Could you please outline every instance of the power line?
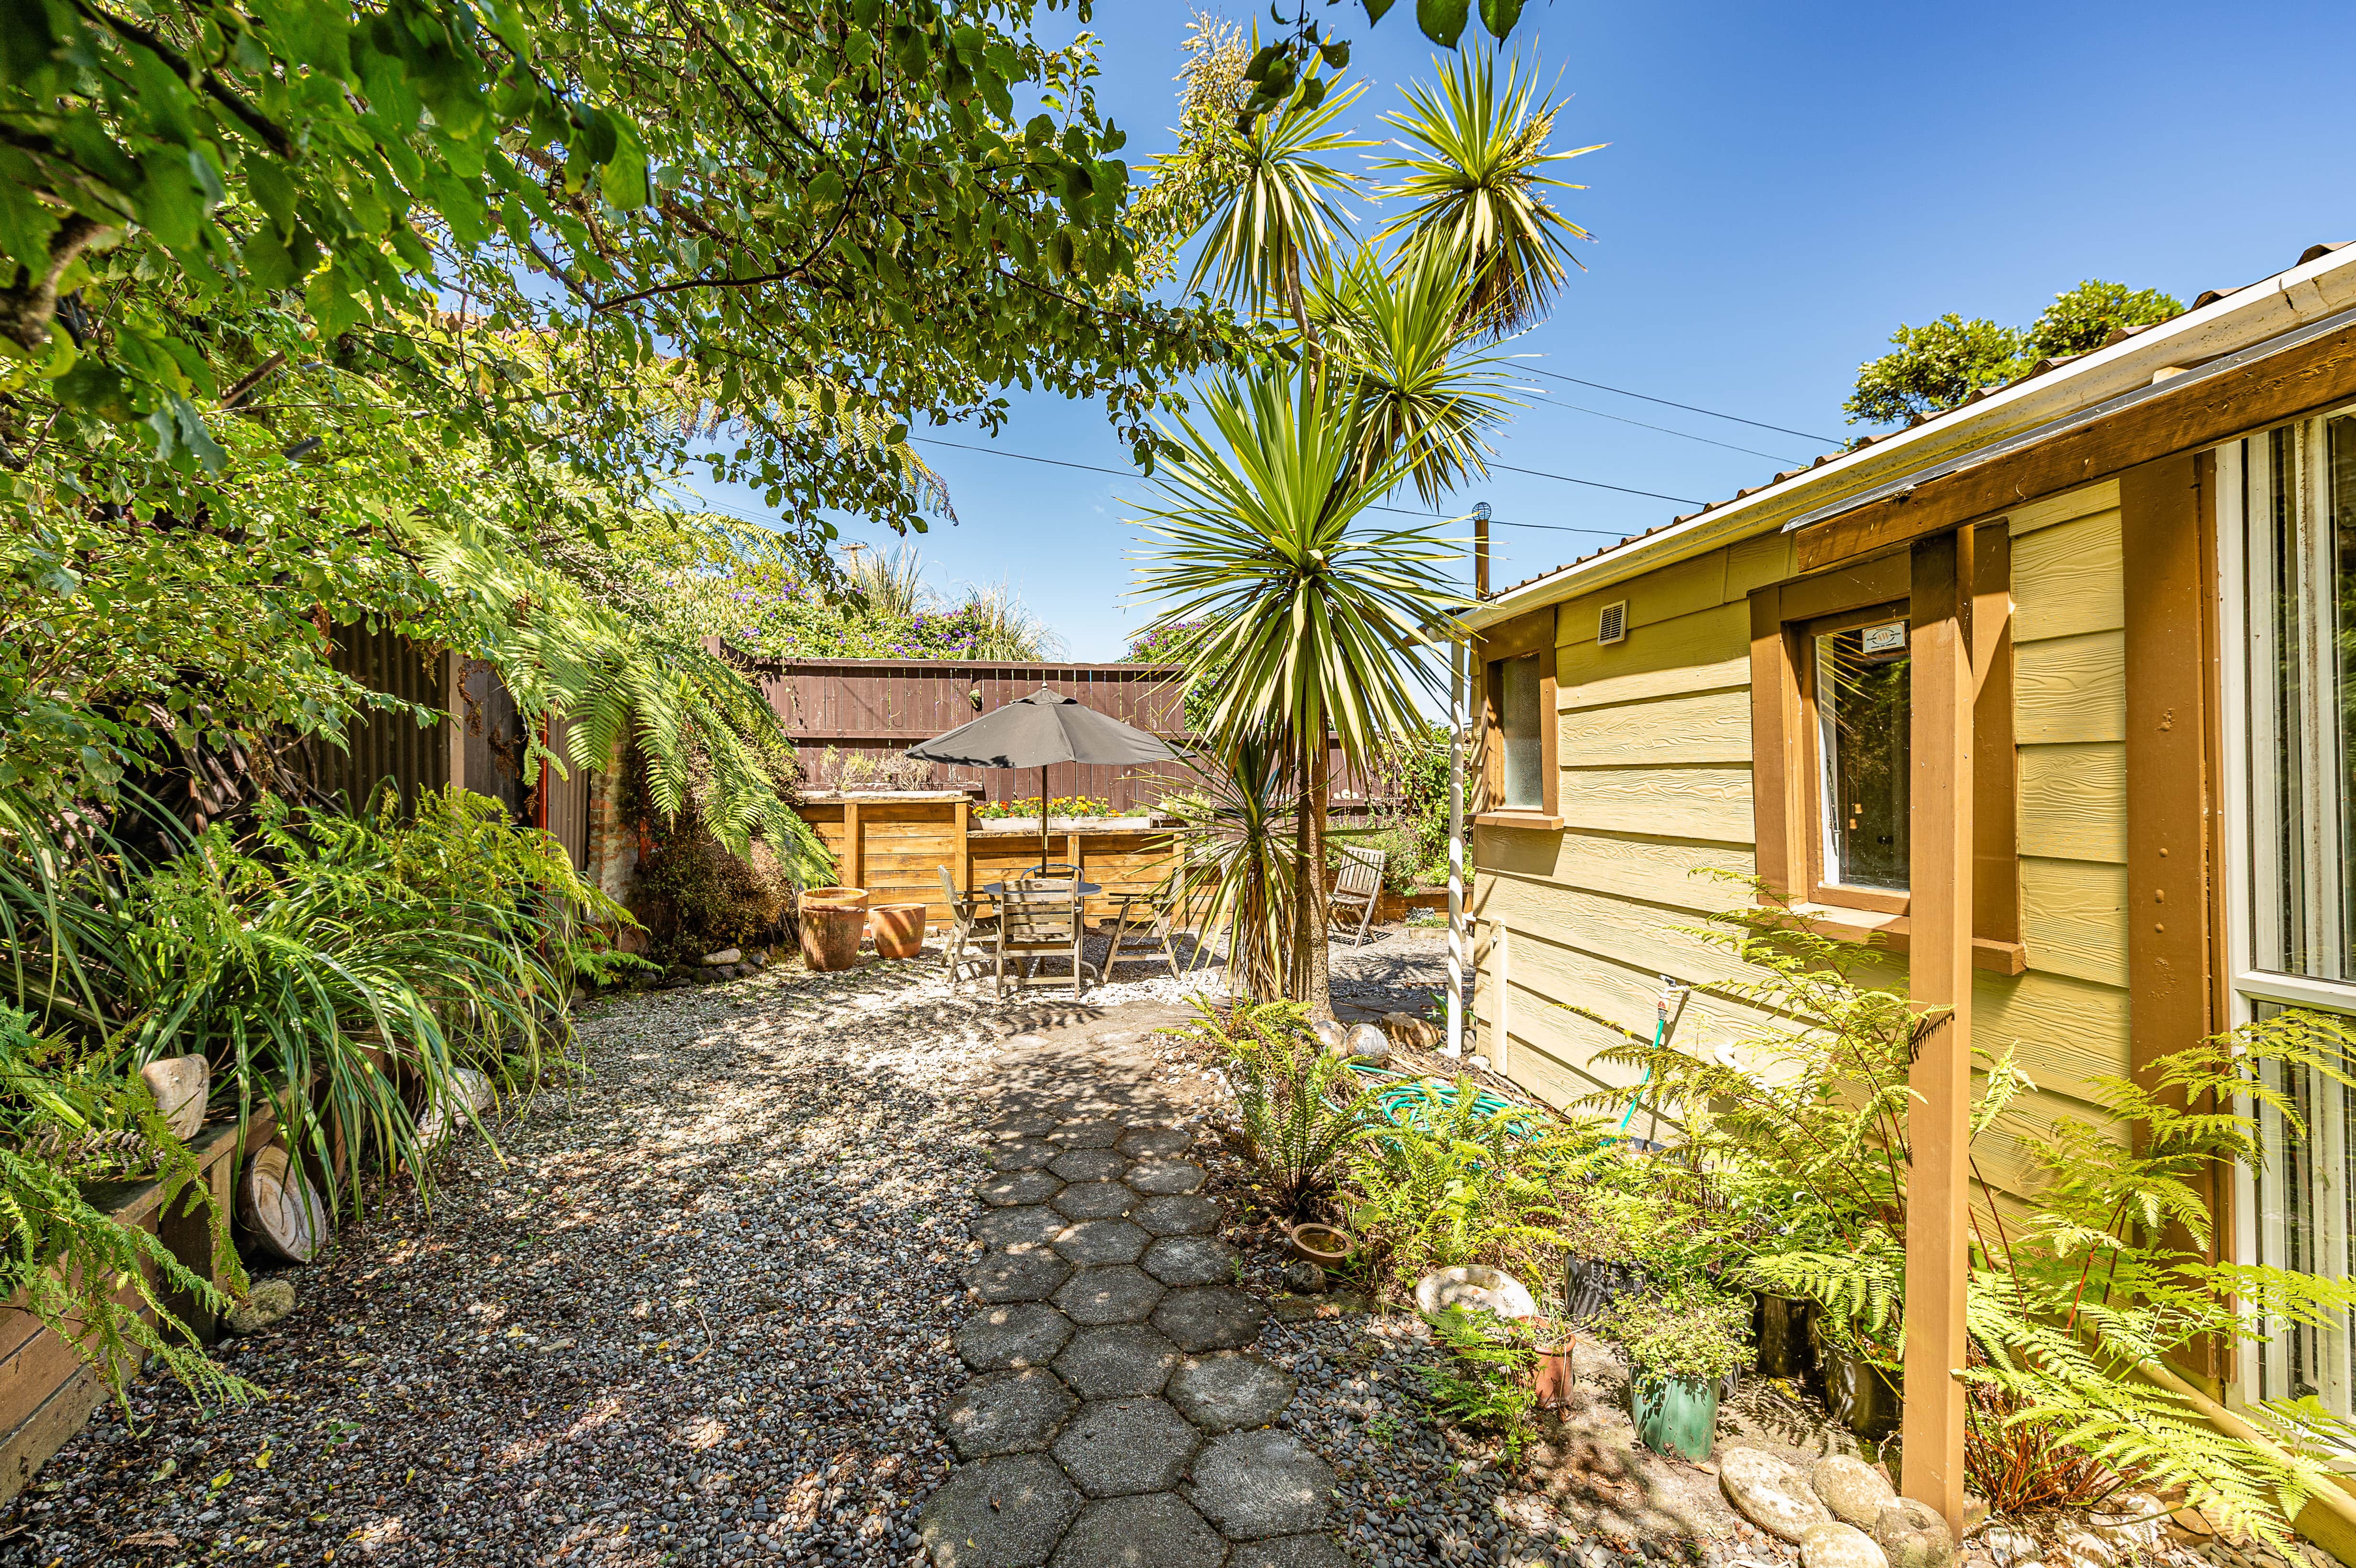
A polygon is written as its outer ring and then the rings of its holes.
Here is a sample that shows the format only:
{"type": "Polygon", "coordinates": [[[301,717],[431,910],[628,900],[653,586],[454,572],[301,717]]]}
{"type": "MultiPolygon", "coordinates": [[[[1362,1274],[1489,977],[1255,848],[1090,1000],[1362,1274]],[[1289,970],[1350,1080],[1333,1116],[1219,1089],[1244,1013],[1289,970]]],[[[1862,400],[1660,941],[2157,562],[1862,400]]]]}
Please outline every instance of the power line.
{"type": "Polygon", "coordinates": [[[1825,436],[1771,424],[1588,380],[1533,366],[1526,367],[1539,375],[1564,381],[1728,421],[1799,436],[1808,440],[1827,443],[1837,449],[1847,446],[1847,439],[1825,436]]]}
{"type": "Polygon", "coordinates": [[[1698,506],[1706,504],[1692,499],[1572,477],[1491,461],[1485,466],[1570,484],[1691,506],[1698,506]]]}
{"type": "Polygon", "coordinates": [[[1541,394],[1532,389],[1524,389],[1524,394],[1541,403],[1675,436],[1685,439],[1784,463],[1801,463],[1806,460],[1737,445],[1684,432],[1568,403],[1541,394]]]}
{"type": "MultiPolygon", "coordinates": [[[[1141,470],[1121,471],[1096,465],[1029,454],[997,446],[957,443],[937,438],[911,436],[913,441],[1123,477],[1142,477],[1141,470]]],[[[1689,499],[1492,462],[1487,466],[1580,485],[1688,505],[1704,504],[1689,499]]],[[[1378,507],[1371,508],[1415,516],[1438,516],[1412,508],[1378,507]]],[[[1603,533],[1610,530],[1570,530],[1603,533]]],[[[1516,525],[1535,528],[1541,525],[1516,525]]]]}

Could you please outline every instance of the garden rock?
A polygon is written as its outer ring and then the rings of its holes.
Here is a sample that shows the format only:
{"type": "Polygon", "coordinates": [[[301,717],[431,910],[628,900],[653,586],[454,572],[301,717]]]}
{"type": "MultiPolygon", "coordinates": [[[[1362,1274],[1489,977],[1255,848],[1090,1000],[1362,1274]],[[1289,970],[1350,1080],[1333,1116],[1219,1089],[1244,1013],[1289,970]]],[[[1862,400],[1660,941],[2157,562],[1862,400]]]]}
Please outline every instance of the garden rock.
{"type": "Polygon", "coordinates": [[[1344,1039],[1348,1054],[1356,1059],[1375,1062],[1387,1061],[1392,1053],[1391,1043],[1381,1030],[1371,1025],[1361,1023],[1351,1028],[1344,1039]]]}
{"type": "Polygon", "coordinates": [[[1946,1568],[1955,1554],[1955,1541],[1944,1520],[1935,1509],[1913,1499],[1894,1498],[1879,1509],[1870,1532],[1888,1558],[1891,1568],[1946,1568]]]}
{"type": "Polygon", "coordinates": [[[1304,1295],[1323,1294],[1327,1283],[1323,1267],[1313,1261],[1299,1260],[1286,1266],[1280,1274],[1280,1284],[1287,1290],[1304,1295]]]}
{"type": "Polygon", "coordinates": [[[1797,1543],[1812,1526],[1831,1521],[1831,1514],[1806,1481],[1791,1466],[1760,1450],[1737,1447],[1722,1451],[1719,1462],[1719,1483],[1729,1501],[1753,1524],[1783,1541],[1797,1543]]]}
{"type": "Polygon", "coordinates": [[[252,1334],[274,1325],[292,1314],[298,1301],[293,1282],[284,1279],[267,1279],[255,1284],[246,1300],[232,1307],[222,1318],[222,1328],[233,1335],[252,1334]]]}
{"type": "Polygon", "coordinates": [[[1867,1531],[1874,1530],[1883,1509],[1896,1499],[1895,1489],[1882,1473],[1853,1456],[1833,1455],[1818,1459],[1810,1471],[1810,1481],[1815,1492],[1837,1519],[1867,1531]]]}
{"type": "Polygon", "coordinates": [[[699,961],[704,967],[712,968],[737,965],[743,961],[744,955],[739,948],[732,946],[703,955],[699,961]]]}
{"type": "Polygon", "coordinates": [[[1828,1520],[1808,1527],[1799,1541],[1802,1568],[1890,1568],[1887,1557],[1873,1539],[1855,1526],[1837,1520],[1828,1520]]]}
{"type": "Polygon", "coordinates": [[[1422,1051],[1430,1050],[1439,1043],[1439,1032],[1429,1021],[1411,1014],[1391,1013],[1383,1018],[1381,1027],[1393,1043],[1403,1048],[1422,1051]]]}

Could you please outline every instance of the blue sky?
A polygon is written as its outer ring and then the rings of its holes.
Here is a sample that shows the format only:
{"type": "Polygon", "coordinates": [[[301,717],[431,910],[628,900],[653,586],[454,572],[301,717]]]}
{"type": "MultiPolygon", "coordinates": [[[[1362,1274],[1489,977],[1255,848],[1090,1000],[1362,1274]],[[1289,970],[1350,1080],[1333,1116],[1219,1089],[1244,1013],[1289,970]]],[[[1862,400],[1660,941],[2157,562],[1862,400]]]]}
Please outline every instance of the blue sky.
{"type": "MultiPolygon", "coordinates": [[[[1952,310],[2024,325],[2058,292],[2090,275],[2169,290],[2182,300],[2279,272],[2316,241],[2356,239],[2356,162],[2348,158],[2348,97],[2356,76],[2356,11],[2341,3],[2249,8],[2149,3],[1925,5],[1596,5],[1530,0],[1514,44],[1566,98],[1558,145],[1611,144],[1561,167],[1590,189],[1564,195],[1565,214],[1595,234],[1547,323],[1514,346],[1545,369],[1837,440],[1854,432],[1838,411],[1860,361],[1877,354],[1892,327],[1952,310]]],[[[922,450],[949,484],[960,522],[916,539],[937,587],[1006,580],[1062,634],[1072,658],[1116,658],[1151,610],[1133,599],[1134,506],[1146,482],[935,445],[922,450]]],[[[1696,500],[1723,497],[1831,444],[1534,377],[1556,406],[1533,401],[1496,443],[1504,464],[1696,500]],[[1731,451],[1578,411],[1563,403],[1756,450],[1731,451]]],[[[1509,584],[1690,507],[1499,471],[1457,496],[1451,510],[1486,498],[1501,520],[1593,532],[1498,528],[1494,581],[1509,584]]],[[[1098,0],[1099,103],[1128,133],[1131,165],[1167,147],[1187,5],[1154,0],[1098,0]]],[[[1366,136],[1432,57],[1403,4],[1375,28],[1348,4],[1320,9],[1354,40],[1354,72],[1371,83],[1354,117],[1366,136]]],[[[1017,393],[999,449],[1130,470],[1099,407],[1017,393]]],[[[1066,37],[1076,26],[1068,8],[1043,16],[1042,37],[1066,37]]],[[[889,530],[853,520],[846,537],[890,546],[889,530]]],[[[918,431],[957,442],[991,444],[978,431],[918,431]]],[[[758,498],[738,492],[726,504],[758,516],[758,498]]],[[[1248,23],[1256,6],[1213,7],[1248,23]]]]}

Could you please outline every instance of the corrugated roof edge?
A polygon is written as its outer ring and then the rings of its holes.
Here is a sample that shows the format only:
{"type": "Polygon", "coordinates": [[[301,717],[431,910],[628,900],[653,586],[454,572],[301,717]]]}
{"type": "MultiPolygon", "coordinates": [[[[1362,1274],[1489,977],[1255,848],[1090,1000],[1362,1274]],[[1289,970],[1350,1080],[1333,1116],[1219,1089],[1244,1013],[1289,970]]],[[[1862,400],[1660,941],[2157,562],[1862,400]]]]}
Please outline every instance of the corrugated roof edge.
{"type": "Polygon", "coordinates": [[[1901,429],[1865,437],[1857,446],[1820,455],[1805,467],[1778,473],[1772,479],[1506,587],[1464,617],[1475,628],[1604,586],[1622,573],[1668,564],[1649,543],[1673,532],[1688,539],[1708,536],[1696,550],[1773,528],[1804,507],[1783,505],[1822,492],[1823,500],[1836,499],[1839,480],[1854,480],[1856,491],[1867,488],[1900,467],[2030,429],[2068,403],[2083,380],[2083,402],[2091,403],[2133,384],[2136,367],[2149,359],[2143,379],[2178,357],[2211,357],[2294,329],[2306,320],[2356,303],[2356,253],[2331,260],[2356,241],[2309,245],[2294,266],[2237,288],[2203,292],[2190,309],[2161,323],[2115,333],[2104,344],[2084,354],[2042,362],[2002,388],[1976,392],[1955,408],[1916,419],[1901,429]],[[2203,351],[2195,357],[2176,353],[2185,343],[2198,343],[2203,351]],[[2104,370],[2125,367],[2127,374],[2105,378],[2104,370]],[[2314,298],[2291,300],[2299,290],[2311,290],[2314,298]],[[2206,340],[2213,336],[2230,339],[2222,347],[2206,340]],[[1734,526],[1700,528],[1710,519],[1734,526]]]}

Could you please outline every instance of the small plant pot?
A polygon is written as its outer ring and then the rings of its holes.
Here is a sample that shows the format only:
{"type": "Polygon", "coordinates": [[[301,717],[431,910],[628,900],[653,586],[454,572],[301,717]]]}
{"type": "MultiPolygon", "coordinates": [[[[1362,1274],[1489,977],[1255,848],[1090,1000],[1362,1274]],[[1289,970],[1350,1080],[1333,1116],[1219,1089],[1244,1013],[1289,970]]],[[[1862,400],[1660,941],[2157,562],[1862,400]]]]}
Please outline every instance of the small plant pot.
{"type": "Polygon", "coordinates": [[[1287,1231],[1288,1249],[1296,1260],[1312,1263],[1330,1270],[1346,1264],[1356,1253],[1359,1243],[1354,1234],[1341,1228],[1318,1222],[1310,1222],[1290,1226],[1287,1231]]]}
{"type": "Polygon", "coordinates": [[[1622,1296],[1641,1290],[1642,1274],[1631,1264],[1599,1259],[1574,1257],[1567,1262],[1565,1276],[1565,1318],[1575,1326],[1590,1323],[1622,1296]]]}
{"type": "Polygon", "coordinates": [[[1814,1370],[1812,1322],[1816,1305],[1811,1300],[1788,1298],[1763,1293],[1758,1296],[1759,1305],[1755,1326],[1755,1369],[1760,1375],[1771,1378],[1796,1379],[1810,1375],[1814,1370]]]}
{"type": "Polygon", "coordinates": [[[1719,1380],[1713,1378],[1671,1378],[1639,1371],[1630,1381],[1631,1413],[1642,1441],[1655,1452],[1698,1463],[1708,1456],[1714,1446],[1716,1420],[1719,1399],[1719,1380]]]}
{"type": "Polygon", "coordinates": [[[1571,1387],[1575,1342],[1567,1340],[1557,1347],[1541,1346],[1537,1349],[1532,1371],[1532,1381],[1537,1403],[1541,1409],[1560,1409],[1568,1407],[1571,1387]]]}
{"type": "Polygon", "coordinates": [[[844,970],[855,966],[867,917],[863,909],[825,906],[803,909],[799,927],[799,944],[806,962],[811,970],[824,972],[844,970]]]}
{"type": "Polygon", "coordinates": [[[926,930],[927,905],[918,903],[875,906],[867,912],[877,955],[887,958],[909,958],[916,955],[922,949],[926,930]]]}
{"type": "Polygon", "coordinates": [[[1867,1443],[1879,1444],[1900,1430],[1902,1408],[1902,1379],[1863,1359],[1830,1346],[1819,1346],[1818,1355],[1827,1409],[1832,1418],[1867,1443]]]}

